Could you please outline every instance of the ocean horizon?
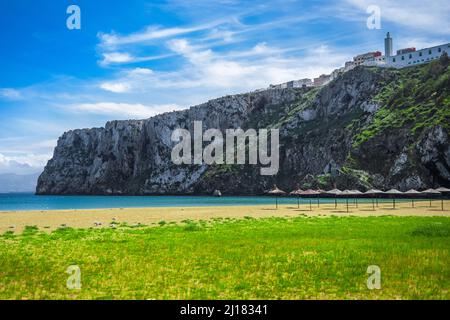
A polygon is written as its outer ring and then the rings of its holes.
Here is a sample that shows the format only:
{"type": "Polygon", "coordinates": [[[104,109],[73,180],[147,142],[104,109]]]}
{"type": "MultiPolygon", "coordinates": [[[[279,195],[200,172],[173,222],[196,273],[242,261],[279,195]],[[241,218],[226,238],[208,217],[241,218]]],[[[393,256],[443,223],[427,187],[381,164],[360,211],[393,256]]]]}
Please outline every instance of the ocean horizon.
{"type": "MultiPolygon", "coordinates": [[[[297,205],[297,200],[302,205],[309,205],[311,199],[313,205],[317,205],[317,200],[322,204],[329,204],[334,203],[335,198],[310,198],[280,197],[276,198],[271,196],[222,196],[222,197],[195,195],[160,195],[138,196],[94,195],[36,195],[33,193],[0,193],[0,211],[50,210],[102,209],[115,208],[137,208],[160,207],[172,207],[237,206],[274,205],[277,199],[279,205],[297,205]]],[[[364,199],[358,199],[358,203],[365,203],[373,201],[369,198],[364,199]]],[[[345,203],[346,198],[337,198],[338,203],[345,203]]],[[[390,202],[390,199],[378,199],[382,201],[390,202]]]]}

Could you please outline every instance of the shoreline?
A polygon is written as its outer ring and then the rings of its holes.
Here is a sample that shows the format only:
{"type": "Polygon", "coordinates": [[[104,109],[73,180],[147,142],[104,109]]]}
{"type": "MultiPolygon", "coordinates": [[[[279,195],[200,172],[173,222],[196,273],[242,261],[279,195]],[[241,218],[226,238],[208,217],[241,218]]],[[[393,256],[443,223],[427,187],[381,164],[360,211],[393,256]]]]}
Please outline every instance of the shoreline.
{"type": "Polygon", "coordinates": [[[359,203],[357,208],[353,203],[349,207],[349,212],[347,213],[345,204],[339,203],[336,210],[332,203],[321,204],[319,208],[313,203],[311,211],[309,204],[301,204],[299,209],[296,204],[279,204],[276,210],[275,204],[249,205],[204,206],[125,208],[74,209],[56,210],[38,210],[0,211],[0,234],[9,231],[20,234],[26,226],[37,226],[40,230],[51,231],[61,227],[84,228],[100,228],[109,227],[112,222],[120,224],[125,223],[130,225],[137,224],[149,226],[156,226],[160,223],[178,223],[188,220],[197,221],[201,220],[210,221],[220,218],[225,219],[243,219],[248,217],[257,218],[281,217],[285,218],[301,216],[316,217],[339,216],[357,216],[361,217],[393,215],[398,216],[425,216],[429,217],[438,216],[450,217],[450,200],[445,200],[444,205],[444,211],[441,210],[441,203],[434,203],[431,208],[427,203],[417,202],[413,209],[409,202],[398,202],[395,210],[390,202],[380,202],[378,208],[373,209],[371,203],[359,203]]]}
{"type": "MultiPolygon", "coordinates": [[[[336,198],[332,196],[310,197],[279,196],[269,195],[256,196],[246,195],[225,195],[220,197],[209,195],[157,195],[149,196],[127,195],[116,196],[108,195],[36,195],[32,193],[2,193],[0,196],[0,214],[7,212],[48,211],[104,210],[115,209],[180,208],[209,207],[224,207],[237,206],[246,207],[266,205],[269,206],[273,204],[277,201],[281,205],[297,205],[297,201],[302,205],[308,205],[311,200],[314,203],[319,200],[321,204],[334,204],[336,200],[339,205],[345,205],[347,198],[350,205],[355,201],[362,205],[371,205],[375,200],[379,203],[392,203],[393,199],[385,197],[375,198],[367,196],[355,197],[340,197],[336,198]]],[[[432,201],[435,202],[450,201],[450,198],[426,197],[395,197],[396,203],[409,203],[413,201],[417,203],[432,201]]]]}

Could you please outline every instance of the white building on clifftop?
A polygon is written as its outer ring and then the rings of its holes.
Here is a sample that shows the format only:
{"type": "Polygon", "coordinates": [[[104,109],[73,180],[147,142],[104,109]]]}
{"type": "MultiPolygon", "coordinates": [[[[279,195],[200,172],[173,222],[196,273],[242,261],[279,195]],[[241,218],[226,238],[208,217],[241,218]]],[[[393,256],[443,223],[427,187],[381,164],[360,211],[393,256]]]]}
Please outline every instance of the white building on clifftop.
{"type": "Polygon", "coordinates": [[[274,85],[270,85],[270,89],[300,88],[303,87],[317,87],[322,86],[332,81],[344,73],[349,71],[360,65],[365,66],[372,66],[390,68],[403,68],[428,63],[441,57],[444,52],[450,55],[450,43],[440,45],[428,48],[421,49],[416,51],[416,48],[406,48],[397,50],[395,55],[393,55],[393,39],[388,31],[388,33],[384,41],[385,49],[385,54],[384,55],[379,51],[369,52],[357,55],[352,61],[347,61],[344,67],[336,69],[329,75],[324,75],[324,74],[317,78],[312,79],[305,79],[290,81],[285,83],[274,85]]]}
{"type": "Polygon", "coordinates": [[[399,50],[399,54],[389,57],[386,62],[386,67],[402,68],[427,63],[440,58],[444,52],[450,55],[450,43],[423,49],[417,51],[413,50],[409,51],[403,51],[399,50]]]}
{"type": "Polygon", "coordinates": [[[385,41],[385,55],[377,57],[377,59],[364,61],[361,65],[370,66],[388,67],[397,68],[402,68],[427,63],[440,58],[440,56],[445,52],[450,55],[450,43],[440,45],[419,50],[412,48],[406,48],[398,50],[396,55],[393,55],[393,40],[388,31],[385,41]]]}

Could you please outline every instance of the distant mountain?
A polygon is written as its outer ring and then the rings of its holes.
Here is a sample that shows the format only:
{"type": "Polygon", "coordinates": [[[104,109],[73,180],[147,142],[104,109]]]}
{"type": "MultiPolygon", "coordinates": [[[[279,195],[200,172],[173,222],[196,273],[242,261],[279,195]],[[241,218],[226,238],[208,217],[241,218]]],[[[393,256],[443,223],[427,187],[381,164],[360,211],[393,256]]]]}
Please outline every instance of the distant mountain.
{"type": "Polygon", "coordinates": [[[40,174],[41,173],[34,173],[32,174],[23,175],[11,174],[0,174],[0,193],[24,192],[34,192],[37,184],[37,180],[40,174]]]}
{"type": "Polygon", "coordinates": [[[384,189],[397,188],[405,191],[411,188],[418,189],[442,186],[450,187],[450,59],[445,56],[428,64],[399,70],[361,66],[345,73],[323,87],[272,89],[224,97],[185,110],[162,114],[145,120],[107,122],[106,127],[69,131],[60,138],[53,157],[38,180],[37,194],[211,194],[215,189],[225,194],[259,194],[276,184],[284,190],[316,188],[365,189],[373,188],[384,189]],[[228,128],[280,128],[280,170],[276,176],[261,176],[258,165],[176,165],[171,160],[171,152],[175,142],[171,141],[172,129],[185,128],[193,132],[193,121],[203,121],[204,129],[217,128],[223,131],[228,128]]]}

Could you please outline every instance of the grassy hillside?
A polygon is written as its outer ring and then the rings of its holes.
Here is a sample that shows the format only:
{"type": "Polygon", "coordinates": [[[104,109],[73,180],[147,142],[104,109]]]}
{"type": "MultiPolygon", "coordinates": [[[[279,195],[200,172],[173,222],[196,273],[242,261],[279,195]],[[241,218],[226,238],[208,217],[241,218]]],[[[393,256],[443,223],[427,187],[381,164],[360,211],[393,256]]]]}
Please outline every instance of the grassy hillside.
{"type": "Polygon", "coordinates": [[[121,298],[156,299],[301,299],[333,298],[440,299],[450,299],[450,220],[444,217],[428,218],[412,217],[408,218],[382,217],[363,218],[349,217],[313,218],[299,217],[292,219],[271,219],[217,220],[213,223],[196,223],[188,221],[182,225],[168,225],[161,222],[161,226],[136,228],[121,226],[116,229],[60,229],[50,234],[42,233],[30,226],[22,235],[6,234],[0,237],[0,299],[20,299],[91,298],[98,299],[121,298]],[[81,270],[82,290],[74,291],[66,289],[66,270],[69,265],[78,265],[81,270]],[[366,284],[368,275],[366,271],[369,265],[377,265],[381,268],[382,290],[368,290],[366,284]]]}
{"type": "Polygon", "coordinates": [[[417,137],[425,129],[440,125],[450,131],[450,61],[448,57],[444,55],[438,60],[423,66],[395,70],[396,76],[396,81],[386,84],[378,95],[373,98],[372,101],[382,106],[377,112],[370,123],[361,130],[354,140],[354,148],[386,130],[405,127],[409,128],[412,134],[417,137]]]}

